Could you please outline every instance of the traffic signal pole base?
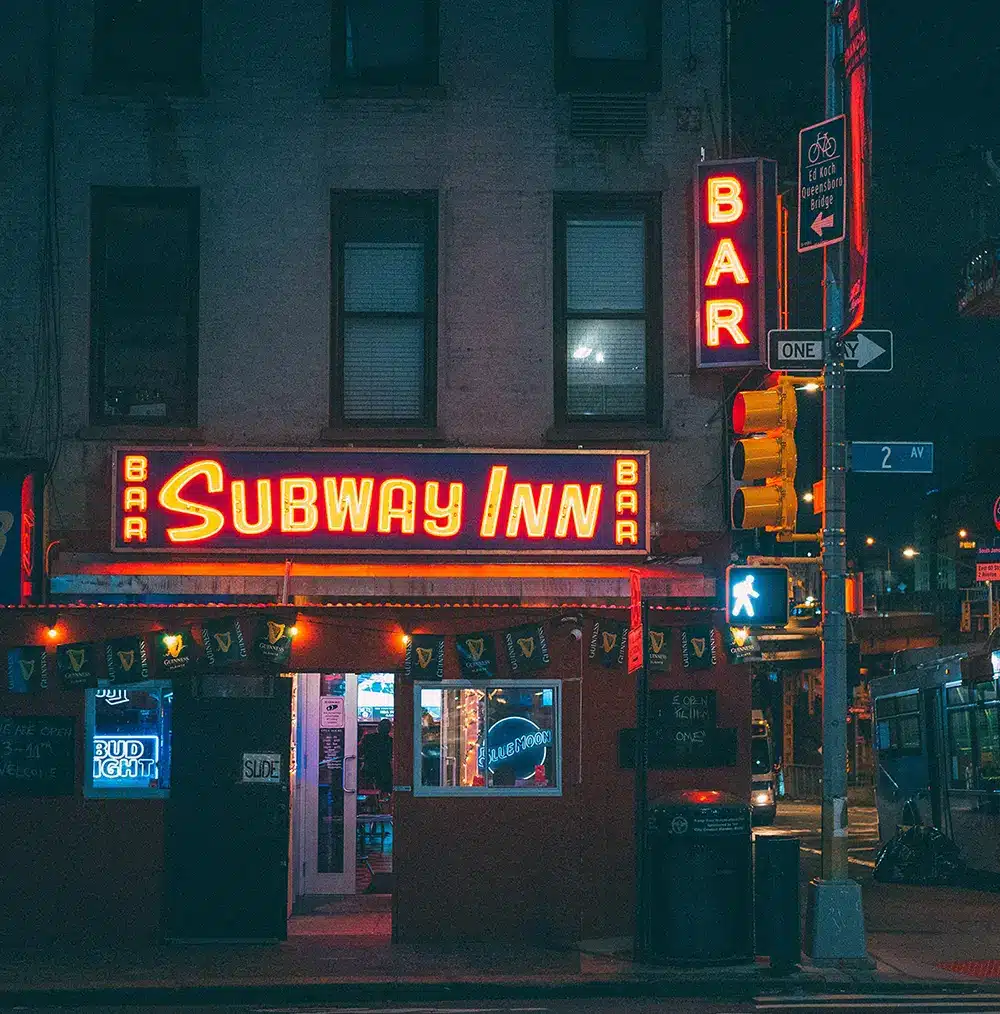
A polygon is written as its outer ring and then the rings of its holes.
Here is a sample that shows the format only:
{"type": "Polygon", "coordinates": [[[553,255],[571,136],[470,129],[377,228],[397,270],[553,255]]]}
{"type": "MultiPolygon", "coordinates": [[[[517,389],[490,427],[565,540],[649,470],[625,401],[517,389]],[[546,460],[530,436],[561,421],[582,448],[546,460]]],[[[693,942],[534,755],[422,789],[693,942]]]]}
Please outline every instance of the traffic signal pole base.
{"type": "Polygon", "coordinates": [[[816,878],[808,884],[806,923],[806,951],[814,964],[860,968],[875,968],[874,962],[867,953],[860,884],[853,880],[825,880],[816,878]]]}

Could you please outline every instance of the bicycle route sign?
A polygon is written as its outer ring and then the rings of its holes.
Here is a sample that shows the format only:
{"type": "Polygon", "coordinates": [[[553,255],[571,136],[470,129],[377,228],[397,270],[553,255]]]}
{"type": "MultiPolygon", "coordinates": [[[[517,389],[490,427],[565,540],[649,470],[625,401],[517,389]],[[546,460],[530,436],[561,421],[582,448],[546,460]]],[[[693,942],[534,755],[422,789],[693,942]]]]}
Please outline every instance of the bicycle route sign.
{"type": "Polygon", "coordinates": [[[802,129],[799,133],[798,221],[798,251],[803,252],[842,242],[845,236],[846,212],[846,162],[845,115],[840,115],[802,129]]]}

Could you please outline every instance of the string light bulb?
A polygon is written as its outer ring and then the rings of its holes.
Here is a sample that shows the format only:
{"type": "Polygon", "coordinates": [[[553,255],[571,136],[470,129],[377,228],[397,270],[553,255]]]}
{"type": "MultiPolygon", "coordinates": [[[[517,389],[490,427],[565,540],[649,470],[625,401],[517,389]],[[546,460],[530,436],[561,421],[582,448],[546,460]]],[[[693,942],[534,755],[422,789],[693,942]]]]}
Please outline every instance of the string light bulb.
{"type": "Polygon", "coordinates": [[[299,629],[297,625],[291,625],[288,629],[288,633],[291,638],[296,637],[299,633],[299,629]]]}
{"type": "Polygon", "coordinates": [[[54,640],[58,638],[59,634],[57,626],[53,623],[48,626],[46,630],[46,635],[50,640],[54,640]]]}
{"type": "Polygon", "coordinates": [[[404,633],[402,636],[402,642],[405,646],[409,644],[411,639],[409,635],[404,633]]]}
{"type": "Polygon", "coordinates": [[[163,638],[164,643],[168,648],[172,648],[176,645],[177,641],[177,635],[173,634],[166,634],[163,638]]]}

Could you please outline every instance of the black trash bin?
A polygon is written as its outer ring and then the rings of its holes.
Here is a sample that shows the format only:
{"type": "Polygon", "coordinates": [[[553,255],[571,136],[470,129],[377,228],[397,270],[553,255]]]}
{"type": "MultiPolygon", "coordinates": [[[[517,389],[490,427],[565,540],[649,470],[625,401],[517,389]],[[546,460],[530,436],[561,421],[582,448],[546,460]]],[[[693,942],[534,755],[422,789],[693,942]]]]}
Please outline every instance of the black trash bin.
{"type": "Polygon", "coordinates": [[[753,915],[751,806],[724,792],[688,790],[672,793],[651,803],[648,812],[647,860],[648,878],[648,953],[651,958],[672,963],[734,963],[753,960],[753,915]]]}

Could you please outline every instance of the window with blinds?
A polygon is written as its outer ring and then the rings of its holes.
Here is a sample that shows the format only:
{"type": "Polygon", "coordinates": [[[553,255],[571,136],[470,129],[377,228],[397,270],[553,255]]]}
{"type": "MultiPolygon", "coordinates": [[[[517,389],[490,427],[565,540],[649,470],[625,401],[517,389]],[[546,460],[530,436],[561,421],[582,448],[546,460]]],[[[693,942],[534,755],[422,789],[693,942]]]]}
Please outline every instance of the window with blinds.
{"type": "Polygon", "coordinates": [[[335,81],[377,85],[432,85],[437,83],[438,47],[438,0],[334,0],[332,9],[333,73],[335,81]]]}
{"type": "Polygon", "coordinates": [[[433,418],[436,267],[436,204],[433,197],[401,198],[346,195],[334,202],[335,262],[338,280],[335,331],[338,348],[333,414],[344,423],[432,424],[433,418]]]}
{"type": "Polygon", "coordinates": [[[654,210],[648,200],[601,208],[598,202],[568,201],[557,203],[556,242],[556,312],[557,412],[567,421],[594,419],[643,421],[658,410],[654,381],[659,347],[658,287],[652,283],[658,274],[658,234],[654,210]]]}
{"type": "Polygon", "coordinates": [[[195,421],[197,398],[198,262],[198,190],[186,188],[95,188],[92,195],[91,414],[92,422],[191,424],[195,421]]]}
{"type": "Polygon", "coordinates": [[[661,86],[661,17],[661,0],[555,0],[555,76],[559,91],[634,92],[658,91],[661,86]]]}

